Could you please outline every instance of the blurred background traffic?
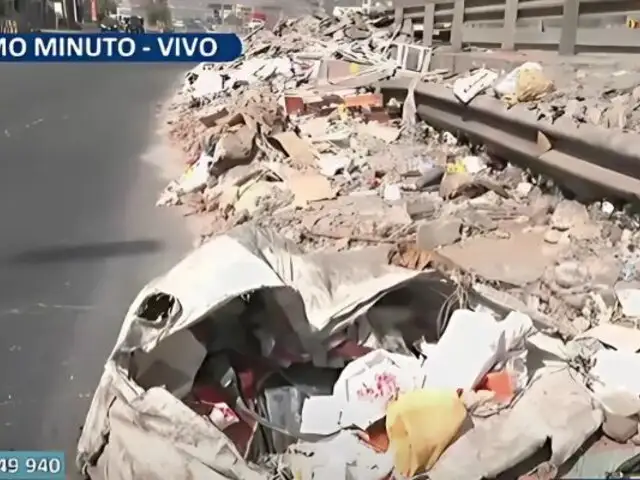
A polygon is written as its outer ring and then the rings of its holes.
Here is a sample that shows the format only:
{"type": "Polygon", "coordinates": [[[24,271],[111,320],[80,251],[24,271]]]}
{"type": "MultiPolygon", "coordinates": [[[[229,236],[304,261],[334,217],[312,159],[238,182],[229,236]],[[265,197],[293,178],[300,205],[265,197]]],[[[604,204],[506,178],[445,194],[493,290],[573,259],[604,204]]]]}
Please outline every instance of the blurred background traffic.
{"type": "Polygon", "coordinates": [[[263,25],[270,26],[276,23],[281,16],[292,17],[310,13],[343,14],[345,10],[365,10],[378,7],[389,9],[392,5],[392,0],[244,0],[241,3],[217,3],[210,0],[0,0],[0,30],[6,25],[19,32],[46,29],[87,30],[91,31],[99,28],[105,19],[110,24],[115,19],[120,25],[128,19],[134,17],[143,19],[145,30],[152,31],[199,32],[208,31],[232,31],[240,33],[254,29],[263,25]]]}

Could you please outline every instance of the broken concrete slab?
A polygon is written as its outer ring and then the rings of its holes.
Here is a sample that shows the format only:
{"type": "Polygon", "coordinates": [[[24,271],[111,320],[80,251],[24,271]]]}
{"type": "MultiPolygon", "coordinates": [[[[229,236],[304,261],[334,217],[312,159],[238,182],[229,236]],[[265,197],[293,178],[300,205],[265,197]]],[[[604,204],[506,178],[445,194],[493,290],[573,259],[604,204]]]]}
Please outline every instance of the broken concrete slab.
{"type": "Polygon", "coordinates": [[[419,225],[417,232],[416,241],[418,248],[429,251],[442,246],[450,245],[458,241],[461,237],[462,220],[457,219],[439,219],[424,223],[419,225]]]}
{"type": "Polygon", "coordinates": [[[533,232],[527,232],[512,230],[508,238],[495,238],[486,236],[467,239],[462,243],[441,248],[440,254],[464,270],[471,272],[487,280],[496,281],[518,286],[524,286],[540,279],[547,268],[553,264],[561,250],[556,246],[548,245],[544,240],[544,234],[533,232]]]}
{"type": "Polygon", "coordinates": [[[314,164],[316,156],[311,146],[292,131],[287,131],[275,135],[271,137],[294,162],[299,162],[300,164],[309,166],[314,164]]]}

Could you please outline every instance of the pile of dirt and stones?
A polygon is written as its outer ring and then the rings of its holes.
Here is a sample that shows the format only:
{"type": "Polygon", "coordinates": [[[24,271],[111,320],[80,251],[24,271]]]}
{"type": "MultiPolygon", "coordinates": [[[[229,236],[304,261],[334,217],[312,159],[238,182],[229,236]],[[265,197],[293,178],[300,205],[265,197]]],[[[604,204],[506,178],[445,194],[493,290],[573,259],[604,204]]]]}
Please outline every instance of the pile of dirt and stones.
{"type": "MultiPolygon", "coordinates": [[[[448,132],[436,132],[392,98],[386,102],[375,84],[390,77],[406,75],[453,84],[451,76],[420,66],[420,74],[398,67],[389,51],[409,44],[420,51],[429,51],[411,43],[405,27],[395,28],[387,16],[371,20],[354,14],[340,20],[307,18],[282,22],[272,31],[259,31],[249,39],[246,55],[230,66],[201,65],[187,74],[184,89],[173,108],[172,133],[184,148],[192,165],[183,178],[169,185],[158,204],[181,204],[211,219],[204,239],[246,222],[275,229],[307,248],[346,249],[368,244],[411,244],[415,238],[416,250],[432,252],[519,298],[533,310],[563,320],[563,330],[574,335],[618,315],[614,288],[617,280],[632,280],[639,257],[633,248],[640,240],[635,217],[606,201],[588,206],[564,197],[553,182],[486,154],[481,147],[465,144],[448,132]]],[[[535,63],[531,70],[544,86],[531,102],[532,107],[557,100],[559,91],[535,63]]]]}

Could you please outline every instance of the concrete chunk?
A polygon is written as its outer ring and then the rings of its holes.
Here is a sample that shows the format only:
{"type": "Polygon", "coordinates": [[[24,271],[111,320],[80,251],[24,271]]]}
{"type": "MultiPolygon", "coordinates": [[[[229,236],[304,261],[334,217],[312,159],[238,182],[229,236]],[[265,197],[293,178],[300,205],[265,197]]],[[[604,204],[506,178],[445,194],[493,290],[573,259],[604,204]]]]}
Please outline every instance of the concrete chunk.
{"type": "Polygon", "coordinates": [[[432,250],[440,246],[450,245],[458,241],[461,237],[461,233],[462,222],[458,219],[439,219],[425,223],[418,228],[416,242],[418,247],[423,250],[432,250]]]}

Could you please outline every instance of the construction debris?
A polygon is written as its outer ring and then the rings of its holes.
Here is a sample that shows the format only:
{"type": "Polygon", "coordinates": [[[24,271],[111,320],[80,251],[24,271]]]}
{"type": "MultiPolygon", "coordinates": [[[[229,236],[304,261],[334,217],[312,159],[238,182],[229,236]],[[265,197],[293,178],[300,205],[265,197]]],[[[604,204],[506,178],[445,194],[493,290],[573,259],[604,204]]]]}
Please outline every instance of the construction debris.
{"type": "Polygon", "coordinates": [[[158,205],[182,205],[209,220],[199,247],[166,275],[143,289],[132,305],[95,396],[79,445],[78,465],[93,478],[144,470],[147,478],[310,479],[322,476],[378,480],[428,474],[429,479],[536,478],[555,478],[588,440],[605,435],[619,443],[638,437],[640,350],[639,218],[626,206],[604,200],[587,206],[563,196],[562,185],[496,157],[480,146],[420,122],[412,92],[418,80],[449,83],[460,103],[471,104],[478,95],[497,95],[509,106],[525,102],[533,107],[558,92],[540,64],[528,63],[505,75],[484,68],[459,78],[429,70],[432,49],[412,44],[411,24],[395,26],[390,18],[347,15],[339,19],[311,17],[280,22],[272,31],[254,31],[240,60],[227,65],[200,65],[186,75],[171,133],[187,153],[188,170],[164,190],[158,205]],[[406,100],[384,97],[378,83],[395,76],[415,78],[406,100]],[[163,463],[148,461],[150,444],[163,463]]]}

